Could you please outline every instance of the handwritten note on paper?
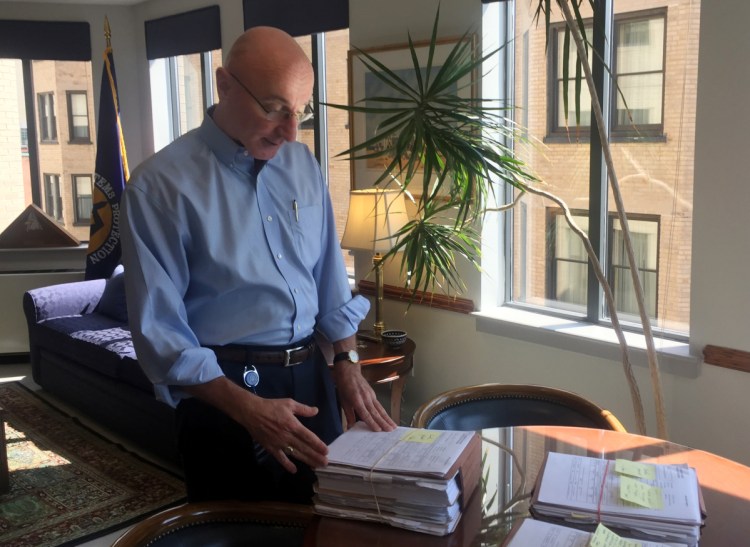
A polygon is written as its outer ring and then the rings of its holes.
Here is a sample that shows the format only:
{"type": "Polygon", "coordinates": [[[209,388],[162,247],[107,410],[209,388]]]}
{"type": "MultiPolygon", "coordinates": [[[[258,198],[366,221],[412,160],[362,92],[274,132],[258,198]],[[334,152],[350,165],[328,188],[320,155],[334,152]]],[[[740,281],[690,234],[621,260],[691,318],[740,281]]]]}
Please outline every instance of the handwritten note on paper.
{"type": "Polygon", "coordinates": [[[420,429],[414,429],[409,431],[401,437],[401,441],[423,443],[430,444],[434,443],[442,433],[439,431],[420,429]]]}
{"type": "Polygon", "coordinates": [[[643,544],[634,540],[630,540],[619,536],[607,528],[606,526],[599,524],[596,529],[589,542],[588,547],[639,547],[643,544]]]}
{"type": "Polygon", "coordinates": [[[637,462],[621,459],[617,459],[615,462],[615,472],[621,474],[627,475],[643,479],[656,480],[656,469],[654,465],[637,462]]]}
{"type": "Polygon", "coordinates": [[[650,509],[663,509],[664,505],[663,497],[661,488],[657,487],[627,476],[620,477],[620,498],[622,499],[650,509]]]}

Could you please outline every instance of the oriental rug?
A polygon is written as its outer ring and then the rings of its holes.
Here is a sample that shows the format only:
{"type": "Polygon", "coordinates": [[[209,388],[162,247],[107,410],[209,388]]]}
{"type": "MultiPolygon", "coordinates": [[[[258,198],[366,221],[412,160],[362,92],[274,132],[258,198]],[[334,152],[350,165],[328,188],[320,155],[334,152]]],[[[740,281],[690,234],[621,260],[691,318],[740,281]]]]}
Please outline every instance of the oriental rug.
{"type": "Polygon", "coordinates": [[[0,545],[18,547],[49,547],[77,545],[127,526],[171,505],[185,501],[184,484],[180,478],[99,435],[19,383],[0,383],[0,404],[5,410],[5,429],[10,479],[10,492],[0,497],[0,545]]]}

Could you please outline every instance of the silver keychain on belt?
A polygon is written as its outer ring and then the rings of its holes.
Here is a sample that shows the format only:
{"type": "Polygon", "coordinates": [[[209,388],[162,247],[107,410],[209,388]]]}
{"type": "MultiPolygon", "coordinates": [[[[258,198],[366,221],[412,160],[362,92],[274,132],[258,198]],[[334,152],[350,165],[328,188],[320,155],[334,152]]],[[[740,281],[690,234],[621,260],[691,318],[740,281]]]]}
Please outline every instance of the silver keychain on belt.
{"type": "Polygon", "coordinates": [[[244,369],[243,376],[243,381],[246,386],[255,394],[255,388],[259,383],[259,374],[255,366],[251,364],[247,364],[244,369]]]}

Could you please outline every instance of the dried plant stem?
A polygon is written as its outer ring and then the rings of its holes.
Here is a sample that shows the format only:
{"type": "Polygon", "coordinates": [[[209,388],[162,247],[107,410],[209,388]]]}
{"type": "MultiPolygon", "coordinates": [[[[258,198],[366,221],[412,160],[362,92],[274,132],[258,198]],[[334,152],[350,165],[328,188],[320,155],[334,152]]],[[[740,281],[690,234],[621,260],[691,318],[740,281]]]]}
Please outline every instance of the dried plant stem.
{"type": "MultiPolygon", "coordinates": [[[[655,402],[658,434],[662,439],[667,439],[668,435],[659,367],[656,353],[651,325],[645,306],[645,300],[635,260],[627,219],[610,149],[608,138],[605,132],[601,107],[588,63],[582,62],[582,66],[591,97],[592,108],[597,124],[605,162],[619,220],[623,234],[624,245],[630,266],[630,270],[647,348],[647,354],[655,402]]],[[[567,25],[570,30],[575,42],[579,58],[587,60],[587,54],[577,25],[567,0],[560,0],[559,3],[567,25]]],[[[616,308],[610,304],[610,313],[614,323],[616,315],[616,308]]],[[[606,286],[606,282],[601,285],[606,286]]]]}
{"type": "MultiPolygon", "coordinates": [[[[596,276],[603,290],[608,306],[611,310],[615,310],[615,301],[610,287],[594,249],[587,235],[575,222],[567,204],[559,197],[549,192],[533,187],[525,186],[525,191],[531,194],[537,195],[553,201],[563,210],[566,221],[573,232],[577,234],[583,243],[588,257],[591,262],[596,276]]],[[[634,376],[629,356],[627,342],[617,316],[614,312],[611,316],[612,325],[621,347],[623,368],[629,387],[638,430],[639,434],[646,434],[646,424],[642,401],[636,380],[634,376]]],[[[487,210],[500,212],[506,211],[517,204],[523,193],[519,191],[513,203],[494,209],[487,210]]]]}

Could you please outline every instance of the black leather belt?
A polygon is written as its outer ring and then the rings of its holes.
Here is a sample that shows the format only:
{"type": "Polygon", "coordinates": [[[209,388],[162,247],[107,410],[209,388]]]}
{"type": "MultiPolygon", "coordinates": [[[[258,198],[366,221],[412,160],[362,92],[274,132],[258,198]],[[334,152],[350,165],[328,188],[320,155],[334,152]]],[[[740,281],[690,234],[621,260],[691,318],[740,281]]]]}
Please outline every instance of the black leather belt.
{"type": "Polygon", "coordinates": [[[271,350],[257,350],[252,346],[248,346],[237,344],[233,344],[222,346],[206,346],[210,349],[214,351],[219,361],[229,361],[247,365],[264,364],[276,364],[286,367],[301,364],[314,354],[316,346],[315,341],[311,340],[305,344],[287,349],[271,350]]]}

